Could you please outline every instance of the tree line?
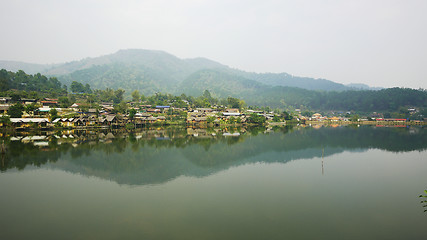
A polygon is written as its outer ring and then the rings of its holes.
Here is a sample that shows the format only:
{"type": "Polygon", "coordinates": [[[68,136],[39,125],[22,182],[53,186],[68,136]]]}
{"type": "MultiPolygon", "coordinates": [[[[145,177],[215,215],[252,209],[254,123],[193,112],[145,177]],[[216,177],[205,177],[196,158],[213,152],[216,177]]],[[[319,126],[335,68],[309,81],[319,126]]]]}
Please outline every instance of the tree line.
{"type": "Polygon", "coordinates": [[[0,92],[5,92],[13,89],[18,90],[30,92],[40,92],[44,93],[55,92],[63,93],[67,91],[67,87],[60,82],[56,77],[47,77],[39,73],[32,75],[27,74],[21,70],[15,73],[1,68],[0,73],[0,92]]]}
{"type": "MultiPolygon", "coordinates": [[[[291,87],[275,87],[267,88],[266,87],[234,96],[230,95],[224,96],[215,92],[206,90],[199,96],[195,96],[182,94],[177,97],[171,94],[158,92],[150,96],[145,96],[136,90],[129,94],[134,102],[143,102],[150,105],[170,105],[180,108],[189,105],[195,107],[209,107],[213,105],[220,105],[235,108],[243,108],[249,105],[275,109],[301,108],[318,111],[333,110],[367,112],[397,112],[402,111],[402,107],[415,107],[423,109],[427,109],[427,91],[423,89],[393,88],[379,90],[345,91],[314,91],[291,87]],[[224,97],[219,98],[214,95],[224,97]]],[[[84,84],[77,81],[71,82],[69,88],[54,77],[47,77],[39,73],[32,75],[27,74],[21,70],[15,73],[1,68],[0,73],[0,96],[9,96],[16,100],[20,98],[39,98],[48,97],[59,98],[60,107],[65,107],[78,100],[84,100],[90,105],[102,102],[112,102],[117,105],[125,100],[125,90],[108,88],[103,90],[97,89],[92,89],[88,83],[84,84]]]]}

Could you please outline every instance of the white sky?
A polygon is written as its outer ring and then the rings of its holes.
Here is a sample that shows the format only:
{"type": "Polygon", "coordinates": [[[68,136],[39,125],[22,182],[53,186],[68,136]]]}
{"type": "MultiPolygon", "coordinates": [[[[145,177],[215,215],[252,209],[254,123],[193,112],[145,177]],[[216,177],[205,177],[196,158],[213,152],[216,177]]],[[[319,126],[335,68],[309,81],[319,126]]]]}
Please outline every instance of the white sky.
{"type": "Polygon", "coordinates": [[[57,63],[110,54],[122,49],[136,48],[162,50],[182,58],[204,57],[241,70],[257,72],[286,72],[293,75],[327,79],[342,83],[364,83],[371,86],[427,88],[427,78],[425,72],[427,68],[427,0],[261,0],[214,0],[210,1],[196,0],[117,0],[75,0],[69,1],[47,0],[0,0],[0,59],[38,63],[57,63]]]}

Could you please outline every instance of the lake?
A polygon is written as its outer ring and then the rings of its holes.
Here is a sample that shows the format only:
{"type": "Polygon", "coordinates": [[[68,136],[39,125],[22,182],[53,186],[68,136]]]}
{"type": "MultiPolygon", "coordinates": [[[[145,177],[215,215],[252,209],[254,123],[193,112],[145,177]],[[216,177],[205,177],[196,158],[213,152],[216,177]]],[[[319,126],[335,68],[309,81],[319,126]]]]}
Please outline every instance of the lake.
{"type": "Polygon", "coordinates": [[[1,154],[0,191],[0,211],[1,239],[425,239],[427,226],[427,203],[421,203],[420,195],[426,195],[427,185],[427,130],[422,127],[375,127],[363,126],[313,127],[290,126],[282,128],[198,129],[176,128],[143,129],[136,132],[106,131],[70,131],[43,133],[24,133],[3,137],[5,153],[1,154]]]}

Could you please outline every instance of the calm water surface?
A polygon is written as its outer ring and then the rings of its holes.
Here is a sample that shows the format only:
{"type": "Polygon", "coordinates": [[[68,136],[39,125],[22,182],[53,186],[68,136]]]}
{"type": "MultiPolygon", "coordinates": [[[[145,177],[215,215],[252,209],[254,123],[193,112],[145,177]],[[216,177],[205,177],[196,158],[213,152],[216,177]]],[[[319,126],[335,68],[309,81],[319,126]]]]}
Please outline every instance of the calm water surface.
{"type": "Polygon", "coordinates": [[[419,197],[427,188],[427,131],[423,128],[331,127],[311,128],[290,127],[277,129],[227,129],[217,130],[195,129],[162,129],[146,130],[134,133],[110,132],[69,132],[3,137],[7,153],[2,155],[0,178],[0,211],[1,239],[385,239],[424,239],[427,226],[427,212],[419,197]]]}

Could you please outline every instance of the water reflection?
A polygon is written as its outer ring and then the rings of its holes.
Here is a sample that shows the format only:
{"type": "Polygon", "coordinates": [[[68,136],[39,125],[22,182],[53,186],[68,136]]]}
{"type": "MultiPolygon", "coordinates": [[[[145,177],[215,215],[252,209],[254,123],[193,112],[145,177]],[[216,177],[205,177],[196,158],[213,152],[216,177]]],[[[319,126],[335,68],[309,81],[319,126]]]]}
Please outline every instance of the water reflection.
{"type": "Polygon", "coordinates": [[[424,212],[427,212],[427,199],[426,201],[427,195],[427,190],[424,190],[424,196],[423,194],[419,196],[422,200],[421,201],[422,206],[423,204],[424,212]]]}
{"type": "MultiPolygon", "coordinates": [[[[214,129],[168,128],[144,129],[136,132],[116,131],[79,131],[45,132],[35,135],[25,134],[2,137],[4,149],[1,158],[1,172],[13,169],[21,170],[26,168],[43,166],[115,181],[121,184],[137,185],[162,183],[180,176],[188,176],[203,177],[236,166],[255,162],[276,163],[284,163],[293,160],[328,156],[345,151],[362,151],[373,148],[394,152],[421,151],[427,149],[427,135],[424,128],[336,127],[338,128],[322,127],[318,129],[288,126],[281,128],[232,128],[214,129]]],[[[324,171],[322,159],[322,172],[324,171]]]]}

